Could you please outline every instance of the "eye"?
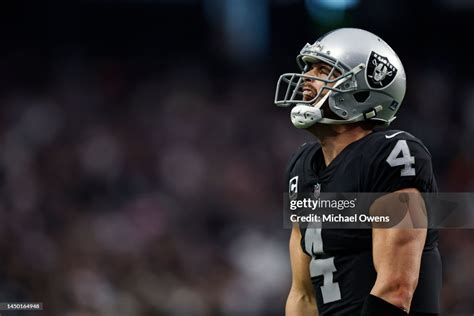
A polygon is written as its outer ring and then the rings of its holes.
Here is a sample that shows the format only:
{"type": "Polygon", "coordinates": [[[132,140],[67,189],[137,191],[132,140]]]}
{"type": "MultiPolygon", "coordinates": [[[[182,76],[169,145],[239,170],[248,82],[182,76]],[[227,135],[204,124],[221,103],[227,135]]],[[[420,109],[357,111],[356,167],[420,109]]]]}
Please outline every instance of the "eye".
{"type": "Polygon", "coordinates": [[[319,69],[319,73],[326,75],[326,76],[329,75],[330,71],[327,67],[320,67],[319,69]]]}

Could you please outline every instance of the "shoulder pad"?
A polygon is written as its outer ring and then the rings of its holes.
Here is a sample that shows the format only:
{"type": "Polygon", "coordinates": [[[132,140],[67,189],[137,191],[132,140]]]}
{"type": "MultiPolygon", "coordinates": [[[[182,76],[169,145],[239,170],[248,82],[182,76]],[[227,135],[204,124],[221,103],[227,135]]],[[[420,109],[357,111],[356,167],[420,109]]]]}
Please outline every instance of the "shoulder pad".
{"type": "Polygon", "coordinates": [[[288,169],[291,169],[298,160],[304,153],[309,151],[313,148],[315,147],[319,147],[321,145],[317,142],[311,142],[307,143],[303,143],[298,149],[292,156],[290,160],[288,165],[288,169]]]}
{"type": "Polygon", "coordinates": [[[421,140],[417,138],[411,134],[405,131],[401,130],[385,130],[381,131],[375,132],[368,136],[366,136],[370,138],[369,141],[373,144],[374,148],[379,149],[390,144],[402,139],[407,141],[416,143],[419,145],[431,156],[428,150],[421,140]]]}

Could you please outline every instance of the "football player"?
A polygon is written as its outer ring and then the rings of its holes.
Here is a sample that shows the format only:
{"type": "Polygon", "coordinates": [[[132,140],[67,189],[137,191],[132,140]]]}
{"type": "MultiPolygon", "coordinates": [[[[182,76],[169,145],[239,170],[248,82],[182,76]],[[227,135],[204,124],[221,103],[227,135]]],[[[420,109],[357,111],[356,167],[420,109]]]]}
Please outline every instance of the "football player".
{"type": "MultiPolygon", "coordinates": [[[[306,44],[297,58],[302,73],[285,73],[278,79],[275,102],[279,106],[292,106],[290,119],[297,128],[309,130],[319,141],[305,144],[292,156],[287,169],[288,194],[292,195],[319,192],[386,192],[373,203],[379,209],[389,208],[394,205],[387,202],[387,195],[405,193],[413,196],[406,208],[421,213],[426,212],[422,192],[436,192],[437,186],[433,174],[430,154],[421,141],[407,132],[396,130],[374,131],[375,126],[387,126],[393,121],[405,94],[406,78],[402,63],[390,46],[378,36],[361,29],[345,28],[332,31],[319,38],[314,44],[306,44]]],[[[293,227],[289,243],[292,274],[292,283],[286,305],[286,316],[319,315],[361,315],[365,316],[416,315],[438,315],[441,280],[441,261],[437,246],[437,230],[406,225],[389,228],[349,229],[309,228],[293,227]],[[399,227],[413,227],[404,230],[399,227]]],[[[407,216],[400,222],[411,221],[407,216]]]]}

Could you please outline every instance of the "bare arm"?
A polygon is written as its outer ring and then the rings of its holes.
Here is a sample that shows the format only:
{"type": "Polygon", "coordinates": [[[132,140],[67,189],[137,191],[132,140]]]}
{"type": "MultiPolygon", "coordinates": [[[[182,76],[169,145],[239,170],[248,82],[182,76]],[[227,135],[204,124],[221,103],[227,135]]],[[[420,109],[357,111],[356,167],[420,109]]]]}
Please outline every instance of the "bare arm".
{"type": "Polygon", "coordinates": [[[406,214],[397,226],[389,229],[374,228],[372,236],[373,240],[373,260],[377,274],[377,278],[371,294],[376,296],[408,312],[409,311],[413,295],[417,285],[420,269],[421,257],[427,234],[426,225],[425,207],[423,199],[417,190],[411,188],[395,192],[379,199],[371,206],[371,211],[375,209],[387,211],[392,214],[405,210],[406,214]],[[400,204],[400,193],[408,193],[409,199],[400,204]]]}
{"type": "Polygon", "coordinates": [[[310,276],[309,269],[310,257],[303,252],[300,245],[301,235],[300,229],[296,225],[292,230],[289,245],[290,257],[292,273],[292,282],[291,287],[286,304],[285,315],[288,316],[319,316],[316,305],[313,287],[310,276]]]}

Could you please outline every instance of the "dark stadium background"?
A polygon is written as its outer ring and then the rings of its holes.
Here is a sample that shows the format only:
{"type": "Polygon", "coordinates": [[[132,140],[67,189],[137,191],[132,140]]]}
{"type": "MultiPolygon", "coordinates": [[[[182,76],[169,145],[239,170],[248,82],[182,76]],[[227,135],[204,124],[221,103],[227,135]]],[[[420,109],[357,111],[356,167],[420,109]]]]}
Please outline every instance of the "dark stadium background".
{"type": "MultiPolygon", "coordinates": [[[[405,129],[420,138],[431,151],[440,190],[461,192],[474,191],[474,87],[471,36],[474,25],[474,2],[459,0],[416,1],[333,1],[330,5],[347,3],[347,9],[325,8],[326,1],[270,0],[128,0],[2,2],[0,14],[0,154],[1,167],[0,216],[0,302],[44,302],[44,312],[0,312],[4,315],[124,316],[139,315],[281,315],[291,279],[287,249],[289,231],[282,228],[283,173],[288,158],[309,136],[291,126],[288,110],[273,106],[274,85],[280,73],[296,70],[295,57],[303,45],[331,29],[343,26],[361,27],[374,32],[391,44],[404,62],[408,83],[407,95],[393,128],[405,129]]],[[[443,310],[447,315],[474,312],[473,230],[443,230],[440,243],[444,263],[443,310]]]]}

